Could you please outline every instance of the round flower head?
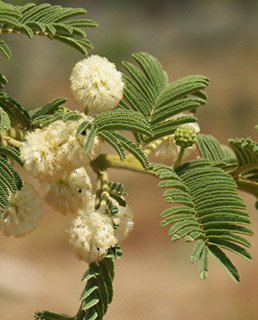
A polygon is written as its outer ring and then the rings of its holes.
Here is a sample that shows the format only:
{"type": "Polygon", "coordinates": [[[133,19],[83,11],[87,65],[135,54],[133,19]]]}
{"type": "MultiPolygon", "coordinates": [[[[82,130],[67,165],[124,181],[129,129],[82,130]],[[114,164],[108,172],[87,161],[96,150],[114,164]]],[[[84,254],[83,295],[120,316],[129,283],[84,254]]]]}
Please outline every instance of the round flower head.
{"type": "Polygon", "coordinates": [[[24,168],[30,175],[39,179],[40,180],[46,180],[50,177],[55,176],[57,170],[56,167],[57,165],[55,160],[55,156],[53,152],[51,147],[50,140],[46,140],[45,134],[45,130],[41,129],[37,129],[33,132],[27,133],[25,137],[25,141],[22,146],[20,150],[21,155],[21,159],[24,163],[24,168]]]}
{"type": "Polygon", "coordinates": [[[81,122],[89,118],[85,116],[77,121],[70,120],[65,122],[59,120],[54,122],[45,129],[37,129],[33,132],[27,134],[25,138],[25,142],[20,150],[21,154],[21,159],[24,163],[24,169],[32,176],[42,181],[57,181],[62,179],[63,175],[83,166],[86,166],[99,155],[101,146],[101,142],[99,138],[95,137],[91,148],[86,155],[84,151],[84,144],[87,138],[87,134],[77,136],[76,133],[77,129],[81,122]]]}
{"type": "Polygon", "coordinates": [[[9,200],[10,202],[10,208],[6,210],[1,214],[0,221],[0,228],[3,234],[8,236],[12,235],[16,237],[20,237],[24,236],[34,230],[37,226],[40,219],[42,215],[42,201],[39,195],[35,190],[33,186],[29,184],[24,184],[22,189],[16,193],[11,195],[9,200]]]}
{"type": "Polygon", "coordinates": [[[114,247],[117,243],[117,239],[114,234],[114,230],[112,220],[109,216],[101,212],[101,210],[89,211],[87,212],[80,210],[78,215],[73,221],[71,225],[67,231],[70,244],[75,252],[76,256],[81,260],[91,263],[103,260],[106,255],[109,248],[114,247]]]}
{"type": "Polygon", "coordinates": [[[107,60],[106,58],[95,55],[89,57],[84,59],[76,64],[71,74],[70,80],[71,82],[71,91],[77,103],[86,108],[93,109],[95,113],[107,111],[114,109],[122,98],[124,85],[121,72],[117,71],[115,65],[107,60]]]}
{"type": "Polygon", "coordinates": [[[127,206],[126,207],[120,206],[118,208],[118,213],[116,213],[113,217],[113,222],[116,227],[115,230],[115,235],[118,241],[118,243],[120,243],[128,237],[133,228],[134,223],[133,222],[133,213],[131,209],[127,206]]]}
{"type": "Polygon", "coordinates": [[[47,192],[44,198],[47,204],[51,205],[53,207],[62,214],[77,213],[78,209],[82,209],[87,206],[92,196],[92,188],[91,181],[85,169],[82,167],[63,177],[63,179],[56,182],[50,183],[46,183],[47,192]]]}

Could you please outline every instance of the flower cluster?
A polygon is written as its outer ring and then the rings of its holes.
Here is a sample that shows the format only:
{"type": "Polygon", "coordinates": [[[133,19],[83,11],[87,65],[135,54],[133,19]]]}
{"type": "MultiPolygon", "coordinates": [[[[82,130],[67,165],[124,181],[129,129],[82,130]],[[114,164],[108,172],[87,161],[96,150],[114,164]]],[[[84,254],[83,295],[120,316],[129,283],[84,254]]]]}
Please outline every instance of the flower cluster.
{"type": "Polygon", "coordinates": [[[89,165],[90,161],[94,160],[100,153],[102,143],[98,136],[95,137],[93,145],[87,154],[84,153],[84,145],[88,135],[76,135],[77,129],[81,122],[87,120],[88,116],[83,116],[81,120],[75,121],[70,120],[65,122],[59,120],[54,122],[45,129],[37,129],[25,136],[25,141],[20,151],[21,155],[21,159],[24,163],[24,169],[32,176],[42,181],[52,182],[60,180],[66,174],[77,168],[89,165]]]}
{"type": "MultiPolygon", "coordinates": [[[[24,170],[33,177],[39,180],[44,189],[44,198],[45,202],[63,215],[74,214],[75,216],[67,231],[69,242],[73,248],[77,257],[89,263],[102,260],[106,255],[108,250],[127,238],[133,227],[133,213],[129,207],[121,207],[116,203],[118,211],[113,215],[104,204],[95,209],[95,197],[92,192],[92,184],[85,168],[100,154],[102,140],[96,135],[89,151],[85,154],[84,147],[89,135],[89,130],[84,131],[80,134],[77,134],[80,124],[85,121],[92,122],[93,118],[80,113],[80,119],[63,121],[59,120],[53,122],[45,128],[39,128],[27,133],[20,149],[20,157],[23,163],[24,170]]],[[[77,102],[87,109],[93,109],[95,113],[112,110],[117,107],[119,102],[122,98],[124,85],[121,73],[116,70],[115,65],[104,58],[97,56],[92,56],[77,63],[71,74],[71,88],[73,95],[77,102]]],[[[31,185],[27,184],[18,192],[10,196],[10,208],[0,213],[0,228],[5,235],[10,236],[21,237],[35,229],[42,214],[42,200],[31,185]]]]}

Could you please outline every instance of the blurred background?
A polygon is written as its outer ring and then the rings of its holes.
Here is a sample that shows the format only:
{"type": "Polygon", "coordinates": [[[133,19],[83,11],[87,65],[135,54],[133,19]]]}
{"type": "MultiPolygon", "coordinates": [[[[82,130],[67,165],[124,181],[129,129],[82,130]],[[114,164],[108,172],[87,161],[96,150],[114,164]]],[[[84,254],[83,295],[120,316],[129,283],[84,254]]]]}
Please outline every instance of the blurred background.
{"type": "MultiPolygon", "coordinates": [[[[251,136],[255,140],[258,134],[253,127],[257,124],[258,84],[258,2],[254,0],[190,0],[186,1],[174,0],[134,0],[130,1],[104,0],[68,1],[48,1],[52,4],[84,8],[88,10],[87,18],[97,21],[100,27],[86,30],[95,47],[89,54],[99,54],[116,63],[118,69],[124,71],[120,61],[131,60],[131,53],[144,51],[156,56],[161,62],[171,81],[190,74],[204,74],[212,80],[208,89],[208,104],[200,109],[197,116],[203,133],[215,135],[223,144],[230,138],[251,136]]],[[[124,255],[122,260],[116,261],[116,273],[114,286],[114,299],[104,320],[124,320],[143,319],[182,320],[191,319],[256,320],[258,316],[257,298],[258,294],[258,253],[257,236],[251,238],[253,262],[231,256],[241,275],[241,284],[235,284],[221,268],[211,259],[208,278],[205,282],[199,279],[198,266],[190,263],[190,255],[194,245],[181,242],[172,243],[167,235],[168,229],[160,229],[160,214],[166,207],[162,198],[162,192],[157,191],[157,181],[151,177],[139,176],[133,173],[109,171],[111,179],[123,182],[128,193],[128,203],[135,211],[135,226],[130,238],[122,245],[124,255]]],[[[71,217],[64,217],[47,207],[39,228],[25,238],[19,239],[0,237],[0,319],[11,320],[32,320],[34,311],[46,309],[67,314],[75,314],[79,305],[78,299],[83,286],[79,279],[88,266],[76,259],[66,240],[65,229],[71,217]]],[[[41,106],[58,97],[66,97],[71,108],[79,108],[72,99],[69,88],[69,77],[74,64],[84,56],[64,44],[37,37],[31,40],[24,36],[10,35],[6,40],[13,51],[13,59],[7,60],[2,54],[0,62],[1,71],[8,79],[7,92],[28,109],[41,106]]],[[[258,233],[258,216],[254,208],[255,198],[243,194],[253,222],[252,229],[258,233]]],[[[27,1],[10,1],[8,3],[22,5],[27,1]]],[[[33,1],[38,4],[44,1],[33,1]]]]}

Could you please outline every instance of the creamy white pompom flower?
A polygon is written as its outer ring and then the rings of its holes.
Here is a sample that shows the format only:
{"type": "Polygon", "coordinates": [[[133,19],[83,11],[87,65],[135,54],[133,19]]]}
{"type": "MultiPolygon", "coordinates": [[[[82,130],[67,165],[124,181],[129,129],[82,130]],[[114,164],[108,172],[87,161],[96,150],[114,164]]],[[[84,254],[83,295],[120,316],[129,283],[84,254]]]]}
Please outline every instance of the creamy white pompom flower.
{"type": "Polygon", "coordinates": [[[113,217],[113,222],[115,226],[115,235],[118,241],[118,243],[120,243],[128,237],[132,230],[134,225],[133,219],[134,217],[133,212],[129,206],[127,205],[126,207],[120,206],[118,207],[118,211],[113,217]]]}
{"type": "Polygon", "coordinates": [[[116,107],[123,96],[124,85],[121,72],[117,71],[115,64],[108,61],[105,57],[101,57],[96,55],[93,55],[80,61],[74,67],[70,77],[71,85],[71,92],[78,104],[86,108],[92,109],[94,113],[97,113],[111,110],[116,107]]]}
{"type": "Polygon", "coordinates": [[[80,209],[86,208],[90,201],[92,197],[92,186],[91,181],[84,167],[76,169],[69,174],[64,176],[63,179],[56,182],[50,183],[45,183],[45,187],[47,192],[44,198],[47,204],[51,205],[51,206],[64,215],[69,214],[75,214],[80,209]]]}
{"type": "Polygon", "coordinates": [[[115,237],[113,225],[111,217],[104,213],[100,209],[93,211],[79,211],[78,215],[73,221],[67,231],[68,237],[69,242],[78,258],[87,262],[90,263],[103,260],[105,257],[109,248],[114,247],[117,243],[117,238],[115,237]]]}
{"type": "Polygon", "coordinates": [[[24,163],[24,169],[32,176],[42,181],[57,181],[62,179],[63,175],[83,166],[86,166],[99,155],[102,144],[98,136],[95,137],[92,146],[86,155],[84,151],[84,145],[88,134],[76,136],[77,129],[81,122],[82,122],[90,118],[84,115],[81,119],[74,121],[71,120],[64,122],[60,120],[54,122],[44,129],[37,129],[33,132],[29,133],[25,136],[25,141],[20,149],[21,159],[24,163]]]}
{"type": "Polygon", "coordinates": [[[4,235],[10,236],[11,235],[17,237],[22,237],[34,230],[37,226],[42,215],[43,209],[42,201],[39,195],[31,184],[25,183],[22,189],[16,193],[11,195],[9,200],[10,202],[10,208],[1,213],[0,222],[0,229],[4,235]]]}

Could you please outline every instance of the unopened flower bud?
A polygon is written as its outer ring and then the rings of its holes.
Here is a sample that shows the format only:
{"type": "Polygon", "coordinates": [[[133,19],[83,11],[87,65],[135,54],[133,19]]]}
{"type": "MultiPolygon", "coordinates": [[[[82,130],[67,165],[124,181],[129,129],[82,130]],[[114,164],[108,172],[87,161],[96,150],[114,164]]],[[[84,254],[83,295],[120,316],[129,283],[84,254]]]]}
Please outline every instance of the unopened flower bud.
{"type": "Polygon", "coordinates": [[[190,125],[186,124],[182,125],[180,125],[177,129],[174,134],[174,137],[176,144],[184,148],[187,148],[192,146],[196,141],[196,131],[194,127],[190,125]]]}

